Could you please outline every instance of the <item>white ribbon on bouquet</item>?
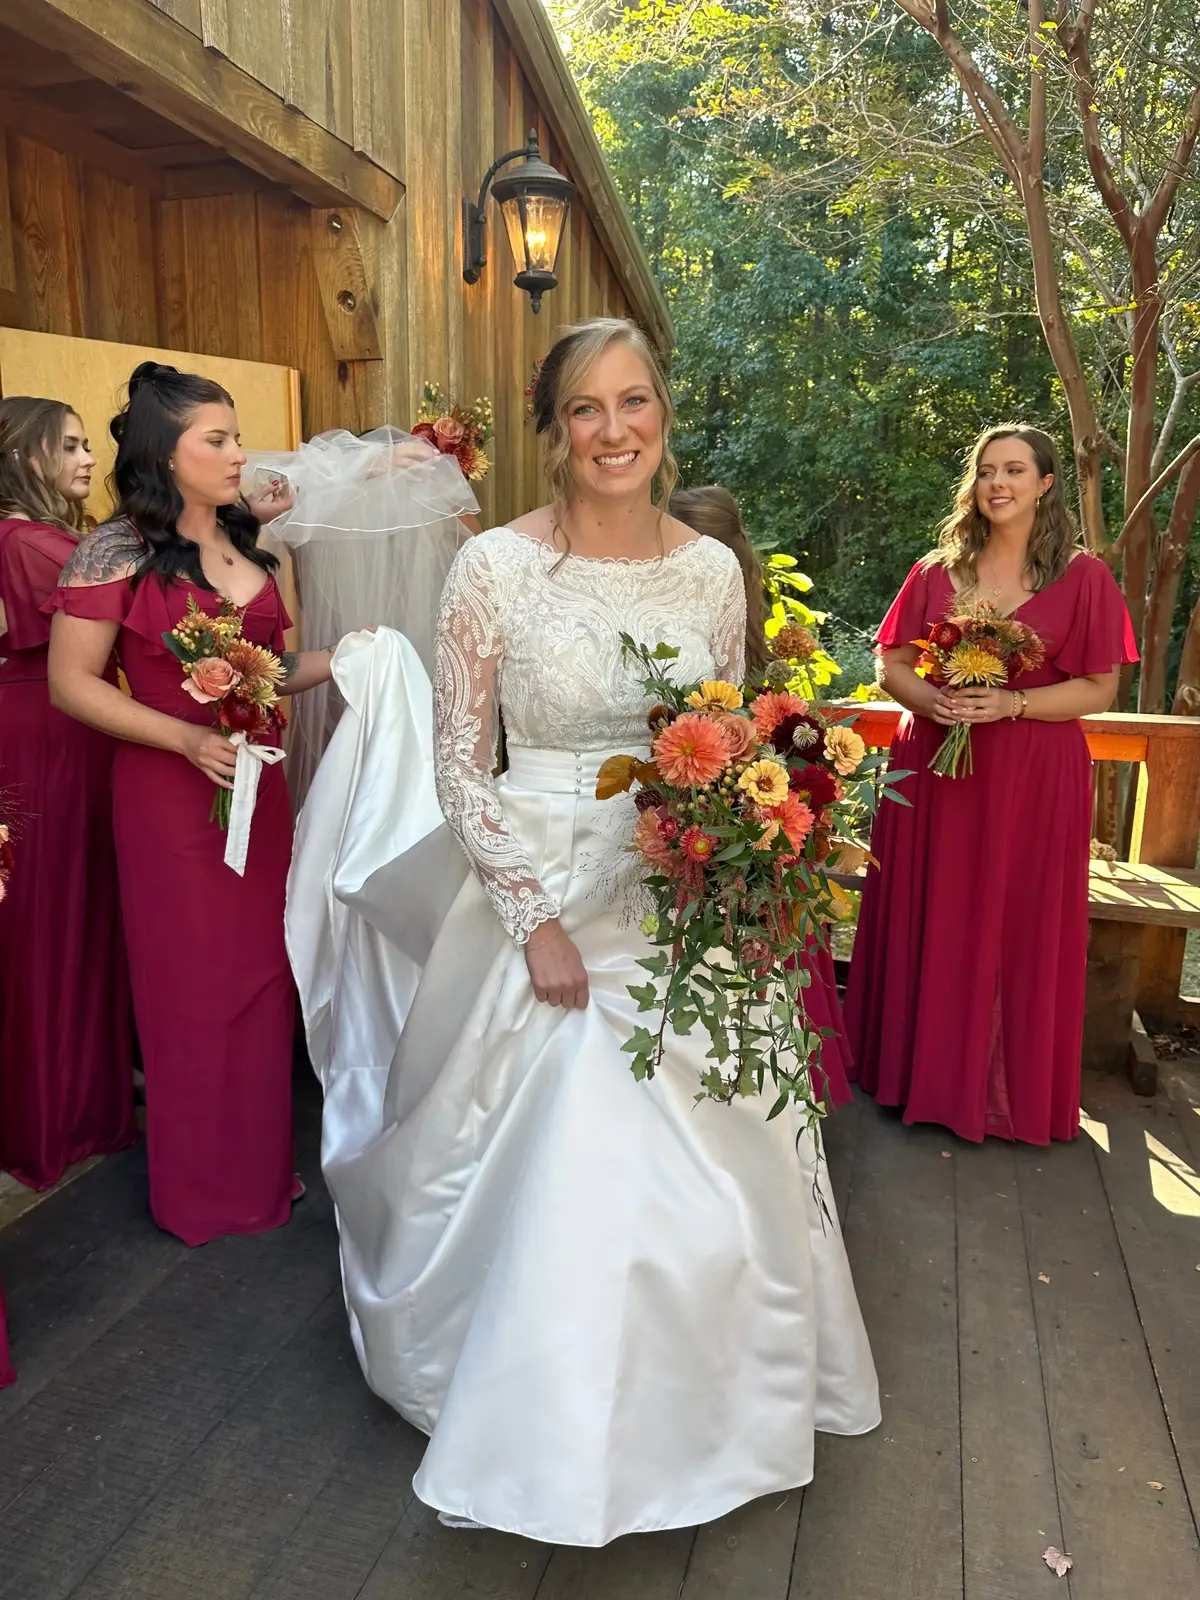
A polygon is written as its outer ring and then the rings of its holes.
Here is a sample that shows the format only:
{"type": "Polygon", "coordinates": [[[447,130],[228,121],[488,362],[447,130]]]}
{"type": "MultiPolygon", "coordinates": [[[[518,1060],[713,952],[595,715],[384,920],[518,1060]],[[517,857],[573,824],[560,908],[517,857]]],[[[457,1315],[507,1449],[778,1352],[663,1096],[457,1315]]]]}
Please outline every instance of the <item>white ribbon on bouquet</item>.
{"type": "Polygon", "coordinates": [[[285,750],[251,743],[244,732],[235,732],[229,741],[236,747],[236,764],[224,858],[225,864],[240,876],[244,875],[249,843],[251,824],[256,804],[261,771],[264,764],[273,765],[284,759],[285,750]]]}

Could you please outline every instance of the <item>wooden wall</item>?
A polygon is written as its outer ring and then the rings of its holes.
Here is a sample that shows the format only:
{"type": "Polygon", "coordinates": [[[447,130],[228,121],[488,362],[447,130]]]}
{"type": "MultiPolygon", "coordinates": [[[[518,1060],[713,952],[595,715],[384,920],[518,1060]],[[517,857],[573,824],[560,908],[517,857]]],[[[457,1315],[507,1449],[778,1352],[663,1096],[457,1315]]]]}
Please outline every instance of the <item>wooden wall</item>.
{"type": "MultiPolygon", "coordinates": [[[[534,318],[528,297],[515,289],[509,247],[494,206],[489,206],[489,263],[479,284],[468,287],[461,277],[461,203],[497,155],[523,144],[528,129],[537,127],[544,157],[570,174],[571,155],[557,147],[490,0],[145,0],[403,182],[405,197],[390,223],[361,211],[344,219],[357,242],[378,357],[366,360],[339,328],[336,304],[318,270],[329,217],[247,170],[237,192],[168,198],[95,165],[84,141],[0,123],[0,323],[57,333],[149,344],[293,366],[301,370],[304,431],[411,424],[423,382],[439,381],[464,401],[489,394],[497,416],[493,474],[481,489],[486,520],[502,520],[541,498],[537,452],[523,397],[534,366],[562,323],[591,315],[626,315],[630,304],[590,217],[577,205],[560,258],[561,284],[534,318]]],[[[87,418],[94,432],[108,419],[87,418]]]]}

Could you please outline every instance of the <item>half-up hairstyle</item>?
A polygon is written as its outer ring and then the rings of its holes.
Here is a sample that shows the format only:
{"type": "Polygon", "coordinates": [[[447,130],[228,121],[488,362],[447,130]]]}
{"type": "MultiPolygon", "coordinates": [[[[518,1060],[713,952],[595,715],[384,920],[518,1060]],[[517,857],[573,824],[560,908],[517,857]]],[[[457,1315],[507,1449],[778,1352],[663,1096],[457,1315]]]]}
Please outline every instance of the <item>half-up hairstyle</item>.
{"type": "Polygon", "coordinates": [[[69,501],[53,487],[62,465],[62,442],[69,420],[79,414],[67,403],[51,399],[13,396],[0,400],[0,517],[25,517],[79,534],[85,529],[83,504],[69,501]]]}
{"type": "Polygon", "coordinates": [[[1031,448],[1039,479],[1053,474],[1053,482],[1039,500],[1027,551],[1027,568],[1037,593],[1062,576],[1075,552],[1082,548],[1078,529],[1067,503],[1062,469],[1055,441],[1043,430],[1024,424],[1004,424],[982,432],[967,454],[964,473],[955,496],[954,509],[938,529],[938,547],[924,559],[924,566],[943,566],[956,578],[963,592],[973,589],[978,583],[977,563],[990,535],[990,524],[977,507],[977,486],[982,454],[994,442],[1009,438],[1019,439],[1031,448]]]}
{"type": "MultiPolygon", "coordinates": [[[[144,362],[130,375],[127,406],[109,424],[118,448],[111,481],[116,502],[113,521],[130,523],[145,547],[132,581],[135,585],[153,572],[165,583],[182,577],[200,589],[216,592],[203,573],[199,546],[178,531],[178,519],[186,507],[169,466],[177,443],[198,408],[209,403],[234,407],[231,395],[216,382],[154,362],[144,362]]],[[[278,565],[277,558],[258,548],[259,525],[244,501],[216,508],[216,518],[236,549],[261,569],[271,573],[278,565]]]]}
{"type": "Polygon", "coordinates": [[[747,628],[746,635],[746,666],[754,676],[764,672],[770,659],[765,636],[766,613],[763,574],[761,564],[743,524],[736,498],[720,484],[692,489],[675,490],[670,499],[669,510],[673,516],[702,536],[713,538],[733,551],[742,573],[746,597],[747,628]]]}
{"type": "Polygon", "coordinates": [[[678,481],[678,466],[668,443],[675,412],[663,364],[654,346],[637,325],[625,319],[595,318],[564,330],[541,364],[533,389],[532,404],[537,433],[546,437],[545,475],[553,497],[556,522],[560,523],[569,502],[573,481],[570,468],[570,437],[567,405],[572,395],[579,392],[589,370],[610,345],[619,342],[629,344],[644,361],[663,419],[663,457],[657,474],[658,494],[656,505],[661,517],[667,515],[670,497],[678,481]]]}

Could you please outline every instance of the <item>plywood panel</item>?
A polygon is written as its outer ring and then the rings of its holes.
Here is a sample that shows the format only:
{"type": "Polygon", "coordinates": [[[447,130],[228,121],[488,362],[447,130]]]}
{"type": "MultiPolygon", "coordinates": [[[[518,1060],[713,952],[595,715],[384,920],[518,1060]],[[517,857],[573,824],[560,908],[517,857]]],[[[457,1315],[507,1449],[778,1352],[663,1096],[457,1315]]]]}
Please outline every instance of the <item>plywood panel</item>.
{"type": "Polygon", "coordinates": [[[221,382],[234,397],[244,444],[250,449],[289,449],[297,446],[290,402],[292,375],[282,366],[219,359],[207,354],[34,333],[0,328],[0,394],[28,393],[67,397],[83,416],[98,463],[89,511],[102,518],[110,509],[104,485],[115,451],[107,429],[108,421],[124,404],[124,387],[132,371],[142,360],[155,359],[221,382]]]}

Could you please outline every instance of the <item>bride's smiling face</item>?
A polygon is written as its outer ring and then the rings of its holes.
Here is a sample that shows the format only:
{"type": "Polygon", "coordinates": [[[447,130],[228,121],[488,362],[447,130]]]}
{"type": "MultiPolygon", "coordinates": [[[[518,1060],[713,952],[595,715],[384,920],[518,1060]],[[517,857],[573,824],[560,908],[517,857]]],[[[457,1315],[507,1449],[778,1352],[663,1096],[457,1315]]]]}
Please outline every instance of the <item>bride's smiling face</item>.
{"type": "Polygon", "coordinates": [[[662,460],[664,445],[662,409],[647,366],[635,349],[621,340],[611,343],[586,372],[578,392],[570,395],[565,409],[570,441],[570,469],[578,491],[589,497],[626,499],[647,492],[662,460]]]}

